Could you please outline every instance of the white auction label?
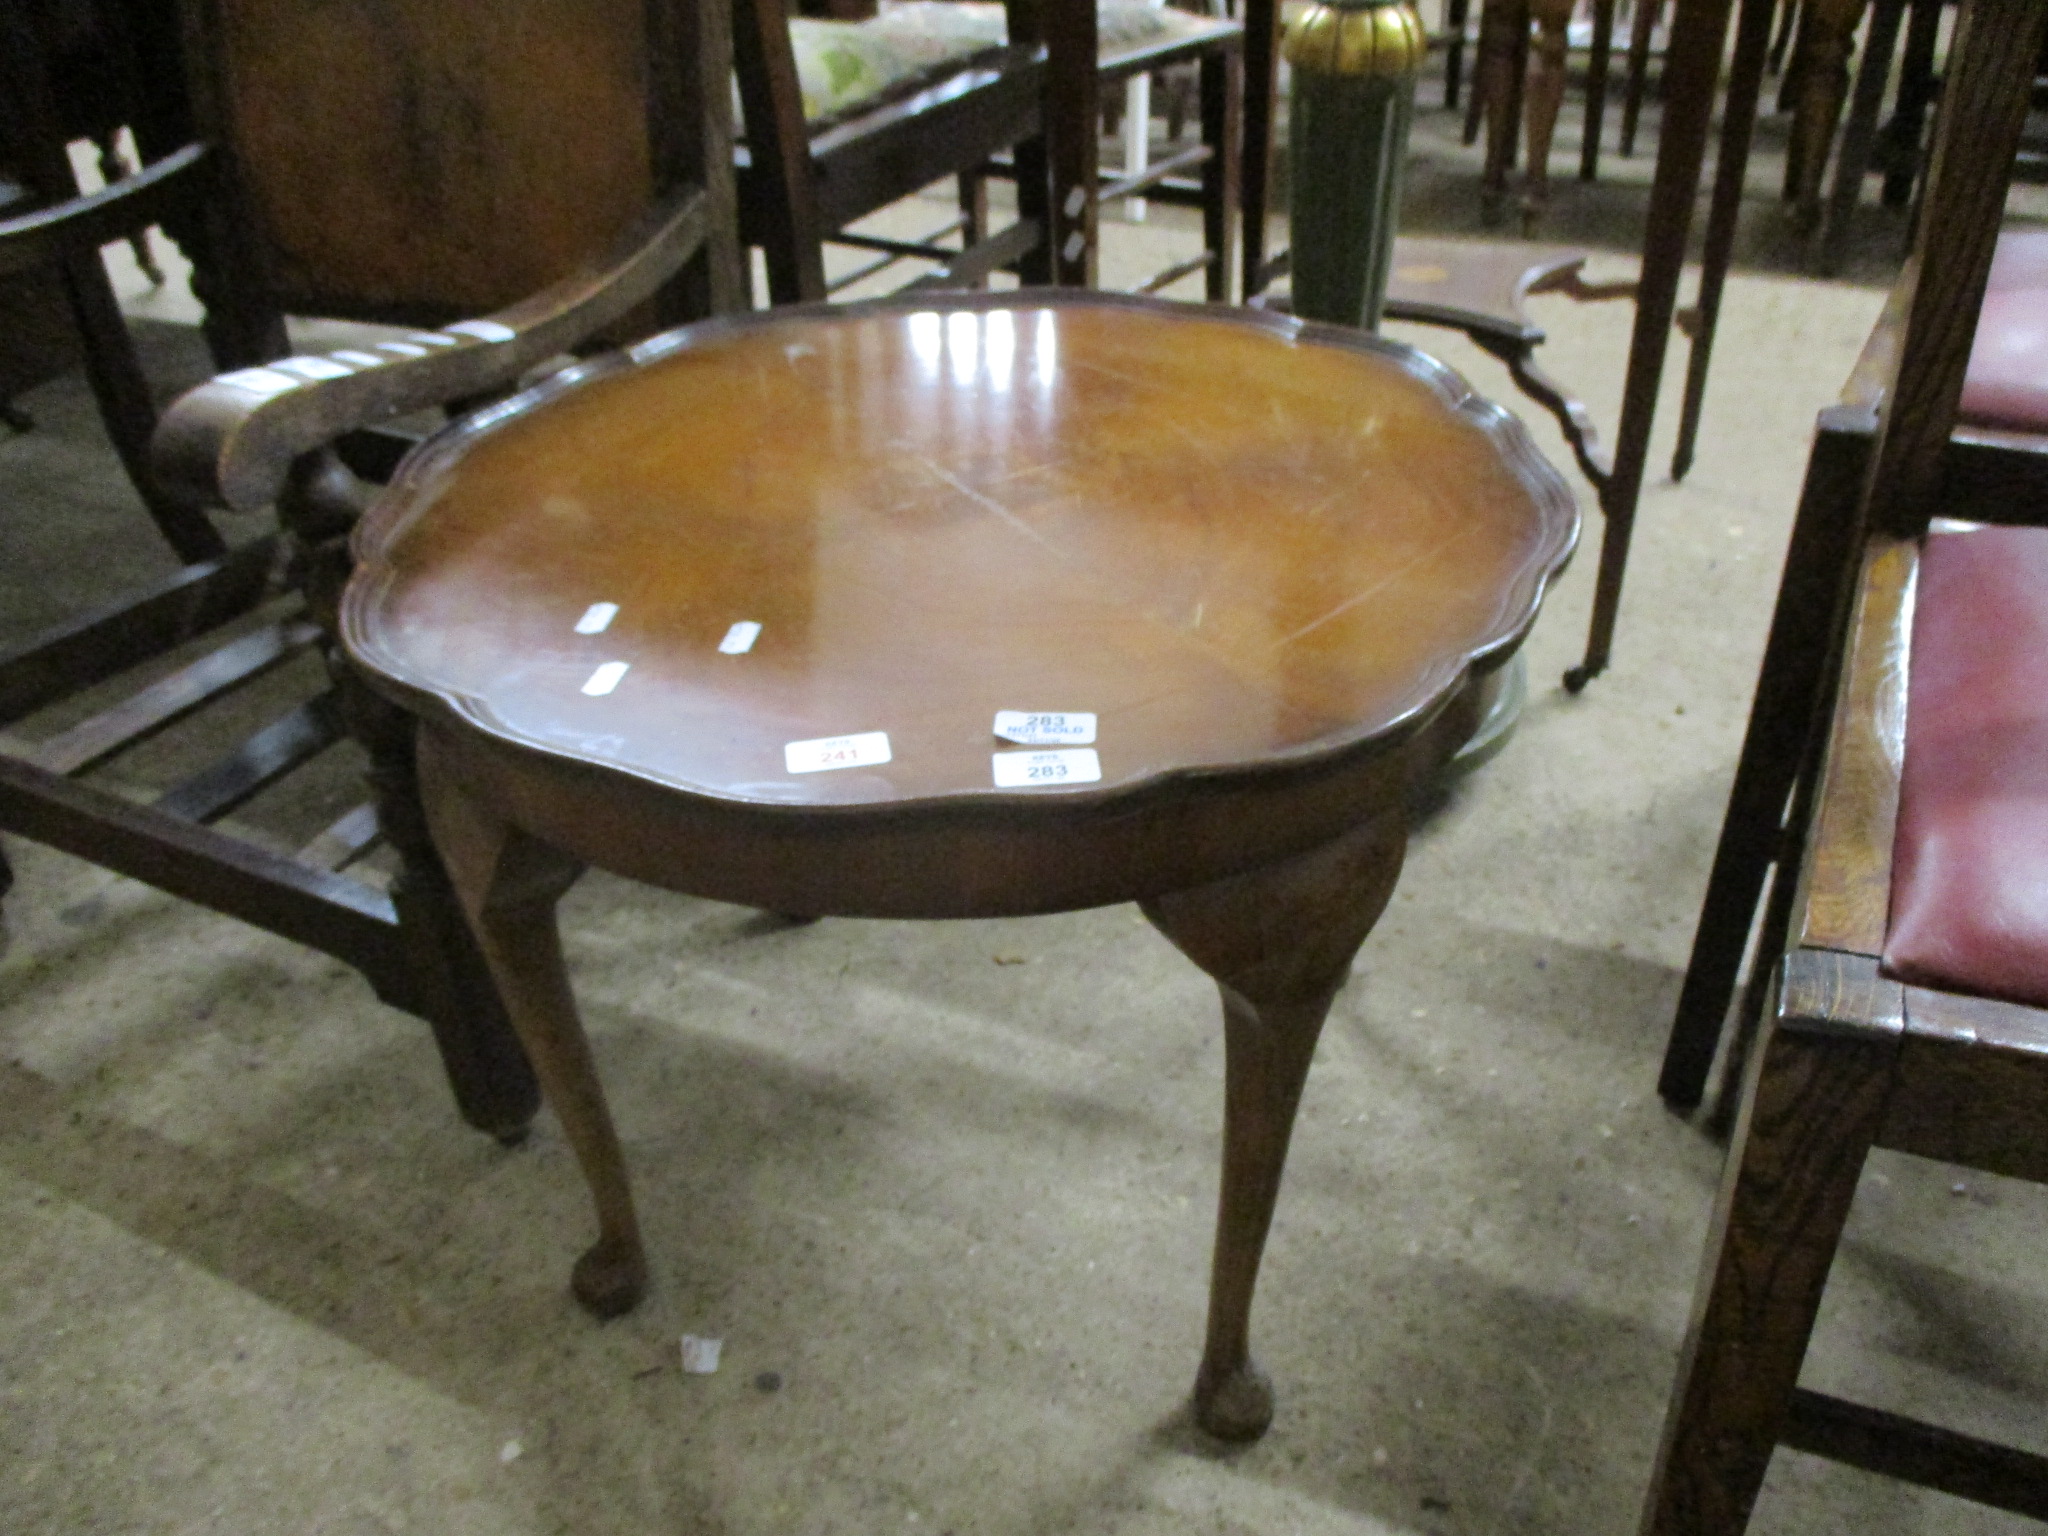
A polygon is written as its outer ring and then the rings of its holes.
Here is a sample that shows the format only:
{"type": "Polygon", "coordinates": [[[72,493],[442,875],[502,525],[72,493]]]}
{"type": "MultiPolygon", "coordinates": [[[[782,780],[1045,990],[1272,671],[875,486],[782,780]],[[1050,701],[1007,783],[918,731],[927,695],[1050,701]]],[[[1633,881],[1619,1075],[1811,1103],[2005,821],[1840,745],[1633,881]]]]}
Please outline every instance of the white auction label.
{"type": "Polygon", "coordinates": [[[844,736],[786,743],[784,751],[787,772],[796,774],[889,763],[892,755],[888,735],[884,732],[869,732],[844,736]]]}
{"type": "Polygon", "coordinates": [[[738,621],[731,626],[717,648],[721,653],[731,655],[743,654],[750,651],[762,630],[762,624],[754,621],[738,621]]]}
{"type": "Polygon", "coordinates": [[[586,635],[600,634],[608,627],[619,611],[618,604],[609,602],[599,602],[589,606],[574,626],[575,633],[586,635]]]}
{"type": "Polygon", "coordinates": [[[1098,754],[1091,748],[1054,751],[1003,753],[992,754],[993,781],[996,787],[1014,788],[1097,782],[1102,778],[1098,754]]]}
{"type": "Polygon", "coordinates": [[[1058,713],[1003,710],[995,713],[993,731],[998,738],[1022,745],[1061,746],[1090,744],[1096,739],[1097,717],[1095,713],[1081,712],[1058,713]]]}

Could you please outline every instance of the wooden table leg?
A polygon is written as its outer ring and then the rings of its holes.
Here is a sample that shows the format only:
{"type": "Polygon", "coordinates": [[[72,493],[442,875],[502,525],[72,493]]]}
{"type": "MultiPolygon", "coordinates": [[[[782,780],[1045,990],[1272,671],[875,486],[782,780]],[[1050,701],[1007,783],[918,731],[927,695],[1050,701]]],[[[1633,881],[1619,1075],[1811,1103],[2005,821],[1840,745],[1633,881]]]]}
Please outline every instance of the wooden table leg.
{"type": "Polygon", "coordinates": [[[467,790],[439,759],[431,733],[421,732],[420,785],[432,833],[513,1021],[592,1192],[599,1224],[599,1240],[576,1261],[572,1290],[583,1307],[602,1319],[629,1311],[646,1291],[647,1267],[623,1158],[567,977],[556,919],[556,903],[583,870],[581,864],[513,827],[467,790]]]}
{"type": "Polygon", "coordinates": [[[1272,1386],[1249,1352],[1249,1318],[1258,1269],[1276,1201],[1297,1107],[1317,1039],[1334,996],[1348,976],[1352,958],[1391,897],[1407,842],[1405,818],[1397,813],[1366,825],[1330,844],[1285,862],[1143,903],[1144,913],[1176,947],[1216,980],[1222,995],[1226,1030],[1226,1106],[1223,1168],[1206,1345],[1194,1392],[1197,1422],[1218,1439],[1254,1440],[1270,1425],[1274,1404],[1272,1386]]]}
{"type": "Polygon", "coordinates": [[[1606,521],[1585,659],[1564,676],[1566,689],[1576,693],[1608,665],[1634,519],[1647,463],[1649,441],[1714,102],[1732,0],[1676,0],[1664,74],[1666,102],[1650,199],[1635,326],[1632,333],[1613,471],[1601,497],[1606,521]]]}

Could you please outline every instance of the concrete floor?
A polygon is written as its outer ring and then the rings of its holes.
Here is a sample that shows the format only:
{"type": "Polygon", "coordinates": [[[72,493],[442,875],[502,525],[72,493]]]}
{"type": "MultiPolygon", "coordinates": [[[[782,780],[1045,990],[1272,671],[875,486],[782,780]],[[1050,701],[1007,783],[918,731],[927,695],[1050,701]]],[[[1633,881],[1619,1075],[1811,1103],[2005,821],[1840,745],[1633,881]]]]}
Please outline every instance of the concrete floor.
{"type": "MultiPolygon", "coordinates": [[[[14,838],[0,970],[0,1531],[27,1533],[876,1533],[1601,1533],[1633,1528],[1688,1307],[1721,1152],[1656,1100],[1653,1079],[1740,734],[1814,410],[1835,393],[1881,304],[1878,290],[1742,271],[1733,281],[1697,469],[1646,491],[1613,670],[1575,700],[1554,685],[1583,642],[1599,521],[1528,643],[1534,693],[1517,737],[1419,832],[1399,891],[1332,1015],[1306,1097],[1254,1324],[1282,1405],[1260,1445],[1224,1453],[1191,1430],[1183,1403],[1199,1350],[1217,1146],[1221,1042],[1211,987],[1127,908],[1019,921],[928,924],[828,921],[806,928],[593,875],[564,904],[568,948],[648,1223],[655,1290],[636,1315],[597,1326],[566,1295],[566,1269],[590,1231],[585,1194],[551,1117],[515,1152],[465,1130],[453,1115],[426,1032],[336,963],[14,838]],[[716,1375],[679,1371],[684,1332],[725,1340],[716,1375]]],[[[1808,1383],[2039,1448],[2048,1381],[2048,1283],[2030,1239],[2048,1213],[2043,1190],[1879,1153],[1858,1202],[1807,1371],[1808,1383]]],[[[0,625],[12,635],[160,561],[74,390],[31,398],[48,430],[0,447],[0,625]]],[[[1753,1531],[1988,1534],[2023,1522],[1780,1452],[1753,1531]]],[[[1631,309],[1542,299],[1547,364],[1614,421],[1631,309]]],[[[284,846],[341,802],[352,767],[337,752],[328,786],[257,802],[244,825],[284,846]]],[[[1454,337],[1398,329],[1520,407],[1504,371],[1454,337]]],[[[1106,221],[1111,278],[1177,236],[1159,215],[1141,229],[1106,221]]],[[[1548,453],[1572,473],[1548,417],[1522,410],[1548,453]]]]}

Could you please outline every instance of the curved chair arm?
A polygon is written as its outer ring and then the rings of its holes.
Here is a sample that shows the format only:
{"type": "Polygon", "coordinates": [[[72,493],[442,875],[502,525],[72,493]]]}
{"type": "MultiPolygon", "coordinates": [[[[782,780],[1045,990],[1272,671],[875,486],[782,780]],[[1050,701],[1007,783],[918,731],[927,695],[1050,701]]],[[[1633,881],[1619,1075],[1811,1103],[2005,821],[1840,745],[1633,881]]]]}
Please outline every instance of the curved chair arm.
{"type": "Polygon", "coordinates": [[[128,237],[176,212],[184,203],[204,194],[211,181],[217,156],[207,145],[190,144],[102,190],[0,221],[0,279],[32,270],[128,237]]]}
{"type": "Polygon", "coordinates": [[[183,395],[165,414],[152,443],[153,470],[170,493],[199,505],[251,512],[274,502],[295,460],[346,433],[417,410],[472,398],[513,385],[530,368],[574,346],[654,295],[704,244],[709,233],[704,194],[695,188],[656,205],[606,252],[548,289],[492,315],[356,350],[288,358],[221,376],[183,395]]]}

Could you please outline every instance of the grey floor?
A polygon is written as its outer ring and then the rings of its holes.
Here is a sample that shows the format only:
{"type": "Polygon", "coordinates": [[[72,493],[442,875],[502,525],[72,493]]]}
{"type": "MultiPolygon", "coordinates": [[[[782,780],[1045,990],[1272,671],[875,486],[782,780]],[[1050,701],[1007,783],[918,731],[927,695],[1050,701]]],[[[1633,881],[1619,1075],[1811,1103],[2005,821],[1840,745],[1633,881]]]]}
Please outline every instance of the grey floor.
{"type": "MultiPolygon", "coordinates": [[[[1659,1105],[1652,1083],[1741,730],[1814,410],[1835,394],[1881,303],[1878,287],[1806,281],[1764,256],[1733,279],[1698,467],[1646,491],[1613,670],[1577,699],[1555,686],[1583,640],[1599,520],[1528,644],[1534,691],[1516,738],[1419,832],[1399,891],[1331,1019],[1308,1090],[1254,1322],[1282,1407],[1263,1443],[1223,1453],[1189,1427],[1215,1181],[1221,1054],[1214,993],[1131,909],[952,925],[828,921],[806,928],[593,875],[565,903],[568,949],[649,1225],[655,1290],[635,1316],[599,1327],[568,1300],[565,1270],[589,1232],[584,1192],[552,1120],[507,1152],[455,1120],[426,1033],[333,962],[13,837],[0,974],[0,1529],[12,1533],[958,1533],[1605,1533],[1632,1529],[1669,1387],[1721,1155],[1713,1141],[1659,1105]],[[679,1371],[682,1333],[725,1341],[716,1375],[679,1371]]],[[[1808,1367],[1809,1383],[2044,1449],[2048,1292],[2036,1240],[2048,1203],[2041,1190],[1881,1153],[1866,1176],[1808,1367]]],[[[0,633],[18,635],[162,563],[73,386],[31,397],[44,428],[0,445],[0,633]]],[[[1756,1532],[1994,1533],[2021,1522],[1786,1453],[1774,1461],[1756,1532]]],[[[1631,308],[1541,299],[1548,365],[1614,421],[1631,308]]],[[[322,783],[251,807],[245,829],[286,846],[344,803],[353,767],[337,752],[322,783]]],[[[1554,234],[1625,228],[1642,176],[1621,166],[1612,189],[1561,187],[1554,234]]],[[[1144,226],[1104,221],[1111,281],[1185,246],[1185,229],[1157,210],[1144,226]]],[[[1461,165],[1443,114],[1424,114],[1412,207],[1443,205],[1461,165]]],[[[1519,409],[1505,372],[1454,337],[1398,328],[1519,409]]],[[[1881,273],[1895,233],[1874,214],[1864,265],[1881,273]]],[[[137,785],[177,768],[169,746],[126,772],[137,785]]],[[[1548,418],[1522,410],[1549,454],[1572,473],[1548,418]]],[[[151,352],[175,369],[190,340],[165,331],[151,352]]]]}

